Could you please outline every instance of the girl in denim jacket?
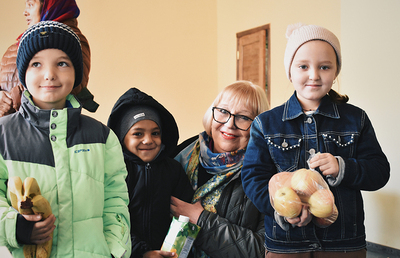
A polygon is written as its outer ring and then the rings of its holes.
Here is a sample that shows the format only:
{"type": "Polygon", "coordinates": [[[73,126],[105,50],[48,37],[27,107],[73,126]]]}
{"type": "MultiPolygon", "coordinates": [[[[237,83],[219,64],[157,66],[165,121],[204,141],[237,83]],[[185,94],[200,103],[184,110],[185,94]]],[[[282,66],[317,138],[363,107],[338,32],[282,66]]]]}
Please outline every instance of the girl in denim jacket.
{"type": "Polygon", "coordinates": [[[389,163],[378,142],[370,120],[363,110],[347,103],[349,98],[331,89],[342,65],[340,44],[336,36],[327,29],[314,25],[295,24],[288,27],[287,33],[288,41],[285,53],[284,62],[287,76],[295,88],[295,92],[287,102],[280,106],[259,115],[252,124],[250,138],[245,157],[242,172],[243,187],[246,193],[259,210],[265,214],[265,232],[266,257],[366,257],[366,242],[363,203],[361,190],[372,191],[382,188],[389,180],[389,163]],[[271,205],[268,189],[268,182],[273,175],[284,171],[292,172],[302,168],[316,169],[324,177],[333,193],[339,216],[333,224],[323,228],[314,224],[307,206],[304,206],[299,216],[291,219],[282,217],[276,213],[271,205]]]}

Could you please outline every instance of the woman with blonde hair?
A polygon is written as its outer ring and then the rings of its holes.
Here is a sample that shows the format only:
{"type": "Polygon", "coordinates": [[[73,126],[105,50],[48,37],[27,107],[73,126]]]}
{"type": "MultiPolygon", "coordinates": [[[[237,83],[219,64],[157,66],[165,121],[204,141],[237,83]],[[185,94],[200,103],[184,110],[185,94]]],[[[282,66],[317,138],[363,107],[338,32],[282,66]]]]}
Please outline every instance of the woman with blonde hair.
{"type": "Polygon", "coordinates": [[[171,213],[175,216],[183,215],[189,217],[190,221],[200,226],[201,230],[193,245],[192,256],[197,257],[211,257],[216,258],[221,257],[263,257],[265,253],[264,243],[264,228],[263,223],[264,217],[251,202],[244,193],[240,176],[242,164],[250,134],[250,126],[255,117],[262,112],[268,110],[268,102],[265,92],[262,88],[247,81],[237,81],[222,90],[205,114],[203,120],[205,131],[187,140],[178,146],[178,154],[175,159],[181,163],[188,176],[195,193],[191,203],[186,203],[172,196],[171,203],[171,213]]]}

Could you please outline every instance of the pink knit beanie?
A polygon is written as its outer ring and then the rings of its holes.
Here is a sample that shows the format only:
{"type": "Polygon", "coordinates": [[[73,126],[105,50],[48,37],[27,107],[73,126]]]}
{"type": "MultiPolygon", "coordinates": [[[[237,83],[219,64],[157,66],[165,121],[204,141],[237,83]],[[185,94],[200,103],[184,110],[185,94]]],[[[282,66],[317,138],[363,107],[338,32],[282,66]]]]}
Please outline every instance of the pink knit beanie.
{"type": "Polygon", "coordinates": [[[299,23],[295,24],[287,26],[286,36],[288,40],[285,52],[284,59],[284,64],[287,76],[290,81],[290,67],[297,49],[306,42],[314,40],[321,40],[325,41],[331,45],[335,51],[337,58],[337,74],[339,74],[341,67],[342,62],[341,58],[341,54],[340,45],[338,38],[330,31],[322,27],[315,25],[306,25],[299,23]]]}

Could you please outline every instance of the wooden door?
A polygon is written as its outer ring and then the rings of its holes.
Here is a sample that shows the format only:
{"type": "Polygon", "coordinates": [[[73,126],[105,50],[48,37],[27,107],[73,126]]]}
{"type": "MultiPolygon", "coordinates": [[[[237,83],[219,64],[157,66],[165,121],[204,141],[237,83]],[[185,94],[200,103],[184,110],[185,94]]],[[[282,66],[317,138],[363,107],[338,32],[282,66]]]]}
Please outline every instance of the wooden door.
{"type": "Polygon", "coordinates": [[[269,59],[269,36],[268,38],[269,30],[269,24],[243,32],[237,33],[237,80],[248,80],[261,87],[265,87],[269,102],[270,100],[270,92],[269,59]]]}

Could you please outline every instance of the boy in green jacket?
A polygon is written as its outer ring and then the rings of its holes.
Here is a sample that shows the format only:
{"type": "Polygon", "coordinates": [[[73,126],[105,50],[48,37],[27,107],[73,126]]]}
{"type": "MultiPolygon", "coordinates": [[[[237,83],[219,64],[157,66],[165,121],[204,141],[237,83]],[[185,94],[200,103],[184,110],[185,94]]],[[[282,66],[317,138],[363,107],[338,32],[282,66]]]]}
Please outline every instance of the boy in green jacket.
{"type": "Polygon", "coordinates": [[[53,232],[53,244],[50,257],[129,257],[131,253],[129,212],[127,208],[128,194],[125,180],[127,173],[118,139],[111,130],[99,122],[81,114],[81,105],[73,95],[68,93],[82,81],[82,53],[79,38],[67,25],[47,20],[30,27],[21,38],[17,58],[17,66],[21,83],[26,89],[23,94],[20,111],[0,119],[0,246],[6,246],[12,253],[15,258],[24,257],[23,244],[40,244],[50,239],[53,232]],[[7,187],[7,179],[13,176],[18,176],[23,180],[27,177],[35,177],[40,187],[41,193],[50,203],[53,214],[43,221],[39,215],[21,215],[10,206],[10,197],[7,187]]]}

